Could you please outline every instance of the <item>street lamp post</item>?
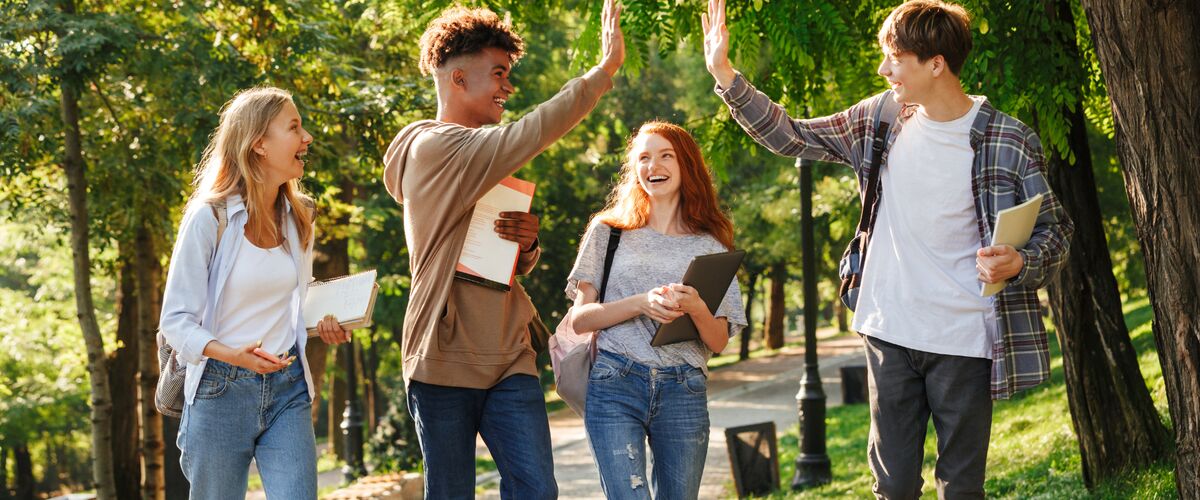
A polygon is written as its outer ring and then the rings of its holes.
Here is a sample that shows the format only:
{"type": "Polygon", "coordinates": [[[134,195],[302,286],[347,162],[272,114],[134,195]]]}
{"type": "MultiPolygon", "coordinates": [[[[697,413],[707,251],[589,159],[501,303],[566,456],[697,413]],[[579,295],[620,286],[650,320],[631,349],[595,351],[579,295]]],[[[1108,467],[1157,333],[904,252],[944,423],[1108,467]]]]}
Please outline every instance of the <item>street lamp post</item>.
{"type": "Polygon", "coordinates": [[[357,392],[358,384],[353,342],[347,342],[339,347],[344,369],[346,376],[346,395],[345,408],[340,426],[345,450],[346,464],[342,470],[346,483],[352,482],[365,474],[363,455],[363,422],[357,392]]]}
{"type": "Polygon", "coordinates": [[[803,282],[805,350],[805,371],[800,382],[800,389],[796,396],[798,405],[801,436],[801,451],[796,458],[795,471],[791,486],[794,491],[831,483],[831,463],[826,451],[825,426],[826,396],[821,383],[818,361],[816,331],[817,309],[815,251],[812,208],[813,176],[812,171],[813,161],[798,158],[796,163],[800,182],[802,263],[803,282]]]}

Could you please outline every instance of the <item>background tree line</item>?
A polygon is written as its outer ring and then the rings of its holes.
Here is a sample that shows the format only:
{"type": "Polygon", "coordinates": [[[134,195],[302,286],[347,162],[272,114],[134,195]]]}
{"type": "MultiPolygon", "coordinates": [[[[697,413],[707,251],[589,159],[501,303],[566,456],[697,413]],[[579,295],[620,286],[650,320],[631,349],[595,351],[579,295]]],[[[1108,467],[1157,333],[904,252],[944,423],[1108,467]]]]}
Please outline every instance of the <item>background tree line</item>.
{"type": "MultiPolygon", "coordinates": [[[[240,88],[270,84],[291,90],[314,140],[303,184],[319,202],[317,278],[376,267],[382,288],[373,328],[355,333],[369,431],[389,412],[403,422],[400,341],[408,279],[400,209],[380,185],[382,151],[403,124],[435,114],[432,84],[416,72],[417,37],[448,0],[407,0],[178,2],[162,0],[0,0],[0,174],[0,310],[8,320],[0,325],[0,496],[94,487],[105,498],[163,497],[164,447],[174,441],[150,401],[157,374],[154,339],[167,261],[195,162],[215,125],[220,106],[240,88]]],[[[1196,129],[1184,120],[1197,106],[1199,42],[1185,38],[1200,22],[1197,6],[1178,4],[1159,12],[1120,11],[1060,0],[970,1],[976,46],[962,76],[969,93],[986,94],[996,106],[1037,128],[1046,151],[1048,175],[1078,228],[1069,265],[1047,293],[1067,369],[1067,386],[1087,484],[1157,460],[1175,460],[1180,494],[1200,494],[1198,438],[1200,333],[1194,319],[1200,276],[1184,262],[1196,254],[1197,213],[1195,157],[1196,129]],[[1169,416],[1154,409],[1121,319],[1121,298],[1148,294],[1155,309],[1155,331],[1171,404],[1169,416]],[[1119,56],[1139,26],[1128,18],[1172,27],[1163,34],[1135,33],[1156,48],[1133,60],[1119,56]]],[[[600,208],[619,167],[624,140],[645,120],[664,117],[693,131],[718,179],[721,200],[735,221],[738,246],[751,251],[741,279],[748,305],[766,313],[742,340],[743,357],[754,343],[781,347],[787,314],[799,308],[799,195],[795,165],[755,146],[730,118],[703,68],[699,17],[704,2],[627,1],[624,23],[631,53],[616,87],[578,128],[517,174],[539,185],[533,208],[542,218],[543,261],[524,283],[545,321],[553,326],[566,308],[563,284],[589,215],[600,208]]],[[[875,32],[895,1],[753,0],[729,5],[737,68],[796,117],[830,114],[883,89],[875,32]]],[[[510,120],[533,108],[596,59],[599,1],[492,1],[479,3],[510,14],[530,50],[512,75],[518,91],[508,103],[510,120]]],[[[843,165],[817,165],[814,208],[821,302],[842,330],[847,324],[836,295],[836,262],[857,221],[854,179],[843,165]]],[[[319,434],[336,435],[346,388],[332,352],[310,343],[309,356],[326,404],[313,405],[319,434]]]]}

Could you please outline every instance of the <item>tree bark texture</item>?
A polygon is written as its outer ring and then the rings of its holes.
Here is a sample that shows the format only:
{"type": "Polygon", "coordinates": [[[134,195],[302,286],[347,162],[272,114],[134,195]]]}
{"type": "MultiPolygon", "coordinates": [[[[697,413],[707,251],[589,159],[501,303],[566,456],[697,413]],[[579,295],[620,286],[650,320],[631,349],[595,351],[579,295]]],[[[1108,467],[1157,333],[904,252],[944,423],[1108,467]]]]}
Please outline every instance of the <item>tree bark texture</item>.
{"type": "Polygon", "coordinates": [[[749,359],[750,353],[750,346],[753,335],[753,321],[750,320],[751,316],[751,310],[755,299],[756,289],[759,279],[759,273],[750,273],[748,277],[747,297],[745,303],[745,314],[747,321],[747,326],[741,334],[740,344],[739,359],[744,360],[749,359]]]}
{"type": "MultiPolygon", "coordinates": [[[[109,358],[109,378],[111,386],[124,389],[114,391],[112,395],[113,406],[112,419],[114,486],[118,498],[138,498],[141,479],[141,470],[139,454],[138,393],[135,389],[139,361],[138,356],[139,339],[137,335],[138,325],[136,282],[132,259],[124,259],[119,275],[117,339],[118,345],[109,358]]],[[[130,245],[120,245],[119,253],[129,253],[130,245]]]]}
{"type": "Polygon", "coordinates": [[[768,331],[766,332],[767,348],[772,349],[780,349],[784,343],[785,311],[786,305],[784,287],[787,277],[787,267],[785,263],[780,262],[772,265],[770,272],[770,305],[768,315],[768,331]]]}
{"type": "Polygon", "coordinates": [[[33,469],[33,463],[30,451],[26,443],[18,443],[13,448],[14,455],[15,497],[19,500],[33,500],[35,497],[35,481],[33,469]]]}
{"type": "Polygon", "coordinates": [[[1200,323],[1196,322],[1200,304],[1200,195],[1200,127],[1197,122],[1200,99],[1200,1],[1110,2],[1083,0],[1083,4],[1113,107],[1117,146],[1134,220],[1145,261],[1150,300],[1154,313],[1153,328],[1172,416],[1176,448],[1176,483],[1180,498],[1200,498],[1200,323]]]}
{"type": "Polygon", "coordinates": [[[1093,173],[1081,103],[1077,103],[1074,111],[1067,114],[1071,121],[1070,143],[1077,162],[1073,166],[1057,154],[1048,160],[1048,176],[1052,189],[1075,225],[1071,246],[1072,255],[1047,289],[1062,353],[1068,399],[1073,423],[1079,442],[1085,484],[1090,488],[1129,469],[1144,466],[1162,459],[1169,448],[1169,434],[1160,419],[1140,371],[1138,360],[1123,318],[1121,299],[1108,250],[1093,173]]]}
{"type": "Polygon", "coordinates": [[[161,306],[160,284],[162,280],[162,268],[158,257],[157,246],[144,221],[137,230],[135,255],[138,297],[138,365],[141,400],[141,449],[143,473],[141,496],[142,500],[163,500],[165,495],[163,454],[164,448],[162,418],[155,407],[154,398],[159,377],[156,335],[161,306]]]}
{"type": "MultiPolygon", "coordinates": [[[[71,245],[73,256],[74,286],[77,314],[86,348],[91,389],[91,411],[93,474],[97,495],[100,500],[116,499],[112,454],[112,436],[111,421],[112,403],[104,345],[97,319],[92,295],[87,198],[86,166],[82,154],[81,134],[79,126],[78,83],[69,77],[61,80],[61,114],[65,130],[64,141],[65,152],[63,166],[67,179],[68,195],[71,217],[71,245]]],[[[65,0],[62,5],[63,12],[69,16],[75,13],[74,0],[65,0]]]]}

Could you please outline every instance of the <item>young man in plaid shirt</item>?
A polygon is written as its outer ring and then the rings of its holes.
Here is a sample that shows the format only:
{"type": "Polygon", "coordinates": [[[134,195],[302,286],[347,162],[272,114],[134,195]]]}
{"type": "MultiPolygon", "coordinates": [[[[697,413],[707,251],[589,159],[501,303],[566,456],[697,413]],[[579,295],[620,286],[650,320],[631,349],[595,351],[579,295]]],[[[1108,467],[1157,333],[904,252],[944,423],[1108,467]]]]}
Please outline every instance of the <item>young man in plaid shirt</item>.
{"type": "Polygon", "coordinates": [[[729,60],[723,0],[711,0],[704,20],[706,64],[717,83],[716,90],[740,125],[761,145],[780,155],[847,164],[856,169],[864,195],[870,167],[867,159],[877,111],[889,97],[902,105],[887,136],[881,163],[878,210],[871,234],[853,326],[863,336],[868,358],[871,422],[868,457],[876,482],[873,489],[879,498],[915,498],[920,496],[923,447],[928,419],[932,415],[938,442],[937,487],[940,498],[982,498],[993,401],[1046,381],[1050,373],[1046,335],[1036,292],[1065,261],[1073,227],[1044,179],[1042,149],[1037,135],[1021,122],[994,109],[985,97],[964,94],[958,75],[972,45],[968,15],[962,7],[935,0],[913,0],[894,9],[878,32],[884,58],[877,70],[893,88],[831,116],[797,121],[733,70],[729,60]],[[1045,195],[1031,239],[1024,247],[990,246],[997,213],[1039,194],[1045,195]],[[1007,287],[994,297],[980,297],[981,284],[1007,281],[1007,287]]]}

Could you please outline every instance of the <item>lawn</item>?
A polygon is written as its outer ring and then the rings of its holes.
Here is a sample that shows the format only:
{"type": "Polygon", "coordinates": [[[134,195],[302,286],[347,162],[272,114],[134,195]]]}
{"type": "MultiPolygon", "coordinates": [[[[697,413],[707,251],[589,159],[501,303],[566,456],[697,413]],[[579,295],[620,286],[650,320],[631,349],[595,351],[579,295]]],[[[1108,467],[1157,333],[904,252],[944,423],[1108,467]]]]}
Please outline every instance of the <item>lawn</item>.
{"type": "MultiPolygon", "coordinates": [[[[1051,331],[1052,381],[1005,402],[998,402],[994,410],[986,489],[990,498],[1136,498],[1143,499],[1176,498],[1172,464],[1164,463],[1103,484],[1092,494],[1084,488],[1077,442],[1072,428],[1064,383],[1061,355],[1055,337],[1051,331]]],[[[862,498],[871,496],[872,477],[866,463],[866,442],[869,426],[869,413],[865,404],[830,408],[827,421],[827,447],[832,464],[833,482],[829,485],[798,493],[786,491],[794,472],[794,462],[797,451],[797,429],[793,428],[780,438],[781,479],[785,489],[768,498],[850,497],[862,498]]],[[[1129,301],[1124,310],[1143,374],[1162,418],[1168,422],[1165,391],[1151,330],[1152,313],[1147,299],[1129,301]]],[[[936,451],[935,439],[931,426],[927,435],[925,457],[925,495],[937,498],[932,474],[936,451]]]]}

